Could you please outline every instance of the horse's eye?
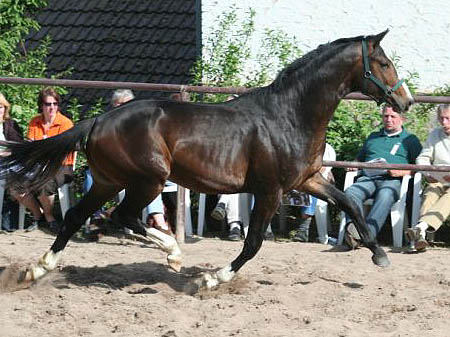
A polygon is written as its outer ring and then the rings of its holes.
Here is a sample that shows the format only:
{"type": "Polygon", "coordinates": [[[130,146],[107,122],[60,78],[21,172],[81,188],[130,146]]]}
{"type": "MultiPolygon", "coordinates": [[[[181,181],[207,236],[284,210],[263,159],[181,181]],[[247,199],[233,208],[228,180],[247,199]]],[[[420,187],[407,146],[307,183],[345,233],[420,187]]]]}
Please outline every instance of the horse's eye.
{"type": "Polygon", "coordinates": [[[387,63],[382,63],[380,64],[382,69],[385,70],[389,68],[389,64],[387,63]]]}

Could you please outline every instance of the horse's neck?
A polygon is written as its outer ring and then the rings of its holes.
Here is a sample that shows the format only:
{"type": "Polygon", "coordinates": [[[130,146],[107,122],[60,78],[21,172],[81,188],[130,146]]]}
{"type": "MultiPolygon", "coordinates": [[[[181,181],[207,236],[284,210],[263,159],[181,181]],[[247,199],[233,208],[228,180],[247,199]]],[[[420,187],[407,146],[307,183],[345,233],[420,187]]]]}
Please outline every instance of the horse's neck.
{"type": "Polygon", "coordinates": [[[286,112],[291,116],[295,116],[296,122],[303,125],[307,122],[317,132],[321,131],[325,132],[326,127],[341,99],[350,92],[352,91],[352,83],[350,75],[354,69],[357,54],[351,49],[347,49],[343,48],[338,54],[324,61],[319,67],[309,71],[312,66],[307,64],[303,69],[296,70],[302,73],[297,75],[297,81],[289,80],[283,89],[274,94],[278,96],[276,100],[268,99],[269,103],[274,102],[279,102],[283,100],[290,102],[286,107],[286,112]],[[344,58],[340,53],[346,53],[344,58]]]}

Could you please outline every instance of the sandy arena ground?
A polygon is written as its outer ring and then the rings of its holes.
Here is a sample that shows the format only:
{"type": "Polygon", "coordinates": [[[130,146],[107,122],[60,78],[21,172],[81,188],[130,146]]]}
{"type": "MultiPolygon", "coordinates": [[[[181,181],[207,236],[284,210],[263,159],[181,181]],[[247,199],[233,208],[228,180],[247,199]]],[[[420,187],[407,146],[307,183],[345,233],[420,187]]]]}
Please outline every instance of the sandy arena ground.
{"type": "Polygon", "coordinates": [[[371,264],[371,252],[365,249],[345,253],[327,245],[284,242],[265,242],[258,255],[244,266],[233,281],[212,291],[196,290],[193,282],[204,273],[226,265],[240,253],[243,244],[216,239],[195,239],[183,245],[184,267],[179,275],[167,269],[165,254],[154,246],[141,241],[122,237],[104,237],[99,242],[71,241],[65,251],[59,268],[36,283],[25,285],[16,285],[17,270],[39,258],[51,245],[54,238],[46,233],[37,231],[30,233],[0,234],[0,336],[162,336],[166,337],[199,336],[301,336],[334,337],[388,336],[392,337],[417,336],[450,336],[450,248],[434,248],[423,254],[394,253],[385,247],[393,265],[383,270],[371,264]]]}

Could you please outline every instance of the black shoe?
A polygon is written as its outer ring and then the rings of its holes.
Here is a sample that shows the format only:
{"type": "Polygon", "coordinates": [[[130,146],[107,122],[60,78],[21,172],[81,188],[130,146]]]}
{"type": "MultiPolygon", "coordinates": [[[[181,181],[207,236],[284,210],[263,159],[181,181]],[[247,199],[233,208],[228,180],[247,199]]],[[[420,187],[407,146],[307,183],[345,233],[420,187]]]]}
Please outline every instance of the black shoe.
{"type": "Polygon", "coordinates": [[[223,203],[218,203],[211,213],[211,217],[216,220],[221,221],[226,217],[226,211],[225,204],[223,203]]]}
{"type": "Polygon", "coordinates": [[[347,246],[352,250],[359,248],[361,244],[361,238],[355,226],[351,221],[350,223],[348,223],[346,227],[344,236],[344,240],[347,246]]]}
{"type": "Polygon", "coordinates": [[[233,241],[240,241],[241,239],[241,232],[240,228],[236,227],[235,227],[231,229],[228,236],[228,240],[233,241]]]}
{"type": "Polygon", "coordinates": [[[55,220],[53,221],[47,222],[47,227],[50,232],[54,234],[58,234],[60,230],[60,226],[58,222],[55,220]]]}
{"type": "Polygon", "coordinates": [[[41,221],[41,219],[37,220],[32,220],[31,224],[25,229],[26,232],[30,232],[35,230],[38,229],[39,225],[41,221]]]}

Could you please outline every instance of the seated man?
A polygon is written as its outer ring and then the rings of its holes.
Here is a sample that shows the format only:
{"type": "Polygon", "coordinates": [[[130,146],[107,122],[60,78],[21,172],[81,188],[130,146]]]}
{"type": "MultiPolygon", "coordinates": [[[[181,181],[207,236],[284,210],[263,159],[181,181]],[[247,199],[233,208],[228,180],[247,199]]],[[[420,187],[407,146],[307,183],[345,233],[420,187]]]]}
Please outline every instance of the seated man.
{"type": "MultiPolygon", "coordinates": [[[[413,164],[421,151],[422,147],[418,138],[414,135],[407,132],[403,127],[404,118],[398,113],[388,106],[384,106],[382,110],[382,116],[383,128],[379,131],[371,133],[365,142],[356,159],[357,161],[366,162],[372,161],[385,162],[391,164],[413,164]]],[[[375,236],[379,233],[394,203],[398,200],[400,191],[402,177],[411,173],[409,170],[372,170],[364,169],[354,184],[349,187],[344,193],[354,201],[362,212],[364,201],[368,199],[375,199],[369,213],[366,217],[366,221],[371,232],[375,236]]],[[[344,238],[346,243],[350,249],[354,249],[359,246],[360,236],[351,220],[347,216],[347,221],[346,232],[344,238]]]]}
{"type": "MultiPolygon", "coordinates": [[[[450,214],[450,173],[446,172],[432,172],[428,171],[423,173],[425,179],[428,183],[423,193],[423,198],[419,221],[415,229],[408,229],[406,233],[408,239],[415,242],[415,247],[418,252],[425,251],[428,244],[426,240],[426,232],[432,233],[438,229],[450,214]]],[[[422,165],[450,165],[450,104],[440,104],[437,109],[437,116],[440,126],[431,131],[426,141],[424,148],[416,160],[417,164],[422,165]]]]}
{"type": "MultiPolygon", "coordinates": [[[[229,226],[229,234],[228,239],[231,241],[240,241],[242,238],[242,231],[249,226],[250,218],[250,211],[252,207],[252,201],[253,195],[246,193],[241,193],[237,194],[221,194],[217,205],[211,213],[211,217],[219,221],[221,221],[226,218],[229,226]]],[[[266,240],[273,240],[273,235],[270,224],[269,225],[265,235],[266,240]]]]}

